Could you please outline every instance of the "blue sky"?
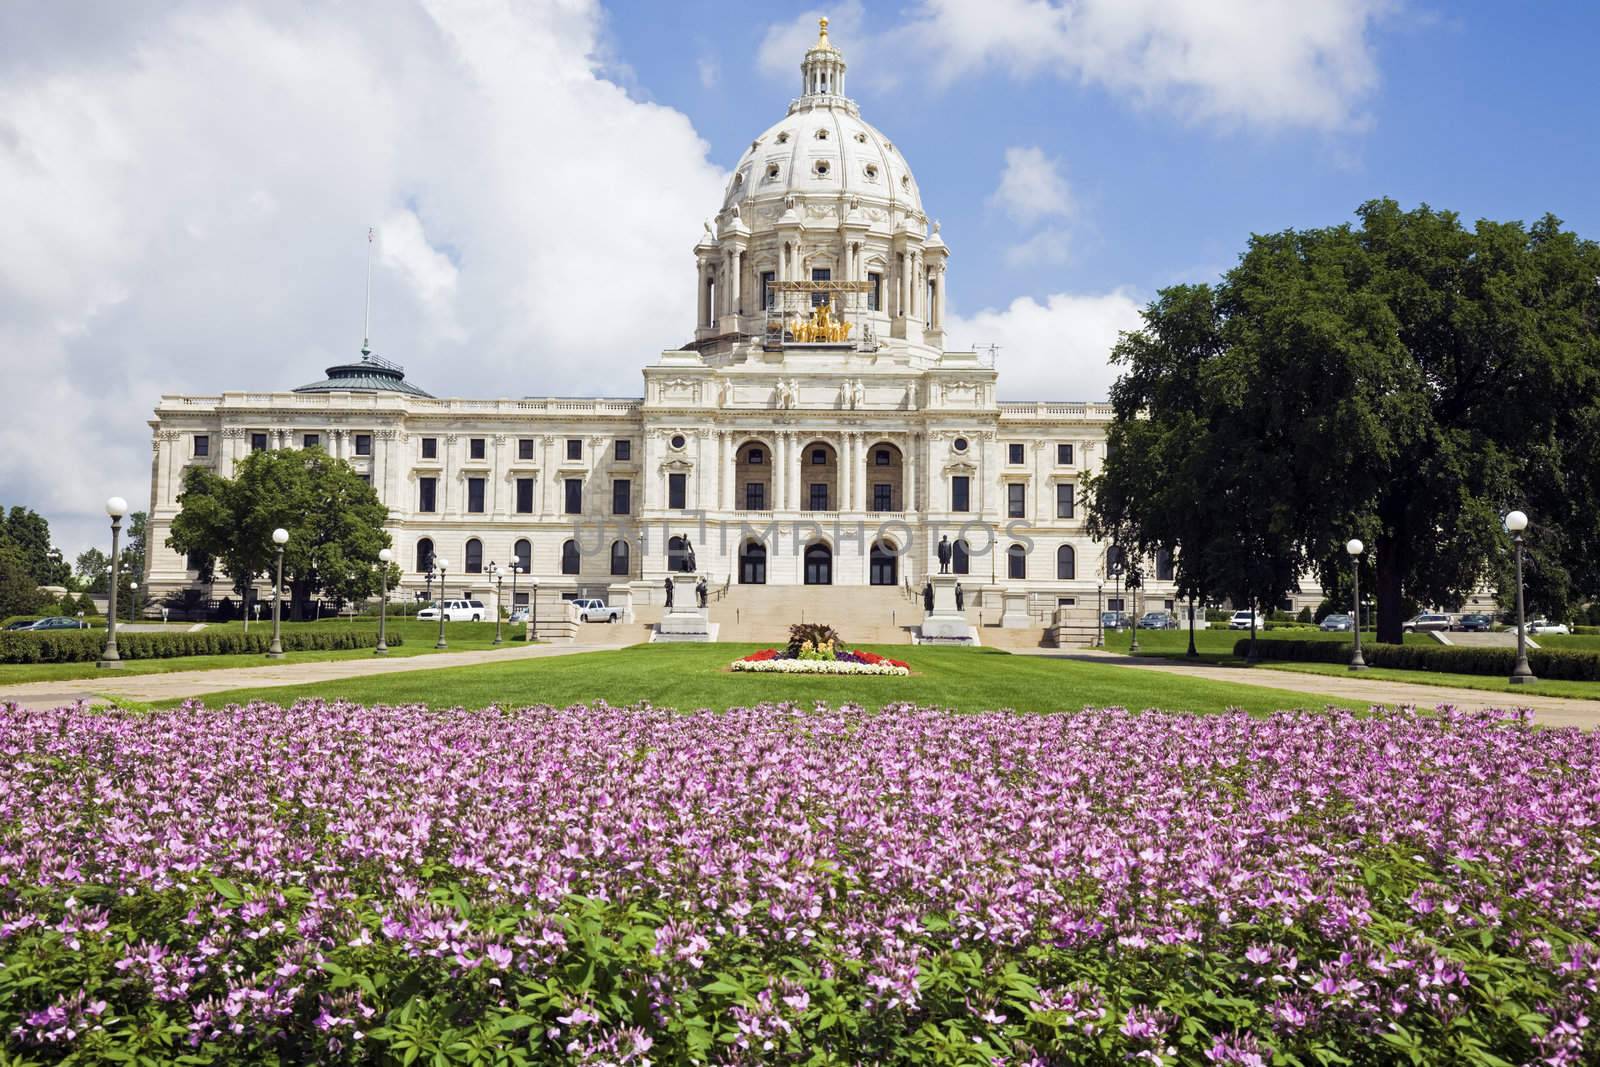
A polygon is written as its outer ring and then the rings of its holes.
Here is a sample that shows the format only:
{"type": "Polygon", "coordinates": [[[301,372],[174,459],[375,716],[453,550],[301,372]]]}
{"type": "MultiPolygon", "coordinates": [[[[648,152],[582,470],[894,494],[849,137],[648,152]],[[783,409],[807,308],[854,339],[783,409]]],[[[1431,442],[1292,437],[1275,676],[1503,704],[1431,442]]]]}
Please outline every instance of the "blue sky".
{"type": "MultiPolygon", "coordinates": [[[[1402,3],[1371,19],[1367,35],[1379,79],[1375,90],[1351,100],[1360,122],[1350,129],[1193,116],[1070,77],[1009,74],[992,66],[941,86],[915,71],[916,55],[902,57],[909,69],[897,86],[864,85],[854,65],[851,91],[868,119],[894,136],[916,171],[926,204],[957,251],[951,291],[961,309],[1004,304],[1017,296],[1129,286],[1145,295],[1175,281],[1208,280],[1233,262],[1250,233],[1337,223],[1367,199],[1382,196],[1456,210],[1466,218],[1527,219],[1552,211],[1583,235],[1600,238],[1600,103],[1591,65],[1600,32],[1600,3],[1402,3]],[[1022,232],[988,201],[998,182],[1008,146],[1038,146],[1058,161],[1075,200],[1068,262],[1009,266],[1004,251],[1022,232]]],[[[607,5],[607,29],[617,60],[631,68],[637,92],[691,115],[714,160],[727,166],[787,101],[796,79],[759,70],[755,57],[770,24],[830,10],[816,5],[774,4],[767,22],[748,19],[749,6],[694,0],[667,5],[625,0],[607,5]],[[688,56],[714,64],[718,78],[708,86],[688,56]]],[[[863,12],[866,31],[891,34],[906,16],[899,5],[872,4],[863,12]]],[[[834,31],[834,42],[852,59],[851,34],[834,31]]]]}
{"type": "Polygon", "coordinates": [[[1383,195],[1503,220],[1554,212],[1585,237],[1600,237],[1594,181],[1600,163],[1590,59],[1600,28],[1600,3],[1444,3],[1433,0],[848,0],[829,5],[550,0],[5,0],[0,6],[0,352],[10,404],[0,426],[0,502],[41,509],[68,550],[104,539],[100,503],[113,493],[137,502],[149,492],[150,413],[161,395],[286,390],[317,379],[360,347],[368,227],[373,227],[372,346],[439,396],[639,395],[640,367],[687,340],[693,328],[694,246],[748,140],[782,117],[822,13],[850,64],[848,91],[914,166],[925,206],[950,246],[950,344],[998,343],[1001,398],[1100,400],[1115,377],[1106,353],[1161,285],[1213,279],[1235,261],[1250,233],[1347,221],[1360,202],[1383,195]]]}

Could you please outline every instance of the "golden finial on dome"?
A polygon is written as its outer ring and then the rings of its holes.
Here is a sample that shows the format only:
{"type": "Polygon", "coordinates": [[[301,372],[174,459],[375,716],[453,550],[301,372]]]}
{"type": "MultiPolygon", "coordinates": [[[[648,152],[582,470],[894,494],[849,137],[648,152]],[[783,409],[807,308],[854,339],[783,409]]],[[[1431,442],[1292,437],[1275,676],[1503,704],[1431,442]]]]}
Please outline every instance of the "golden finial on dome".
{"type": "Polygon", "coordinates": [[[833,52],[837,51],[831,43],[828,37],[827,30],[829,21],[827,16],[819,17],[819,36],[812,50],[833,52]]]}

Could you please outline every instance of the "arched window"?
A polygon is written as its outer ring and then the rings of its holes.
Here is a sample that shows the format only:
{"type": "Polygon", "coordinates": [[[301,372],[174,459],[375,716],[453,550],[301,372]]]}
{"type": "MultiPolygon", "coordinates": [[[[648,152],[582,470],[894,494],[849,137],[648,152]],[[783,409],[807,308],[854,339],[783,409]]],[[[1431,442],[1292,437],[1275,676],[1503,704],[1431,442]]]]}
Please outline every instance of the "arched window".
{"type": "Polygon", "coordinates": [[[963,539],[959,539],[952,545],[952,572],[956,574],[965,575],[970,573],[970,553],[968,543],[963,539]]]}
{"type": "Polygon", "coordinates": [[[526,539],[519,539],[514,546],[514,559],[521,573],[529,573],[531,569],[531,543],[526,539]]]}
{"type": "Polygon", "coordinates": [[[1019,544],[1012,544],[1007,551],[1007,561],[1008,577],[1012,579],[1026,579],[1026,556],[1024,548],[1019,544]]]}
{"type": "Polygon", "coordinates": [[[614,576],[627,576],[629,572],[629,546],[625,540],[616,540],[611,547],[611,562],[610,573],[614,576]]]}
{"type": "Polygon", "coordinates": [[[759,542],[751,541],[744,544],[739,557],[739,584],[766,584],[767,548],[759,542]]]}
{"type": "Polygon", "coordinates": [[[874,542],[870,549],[869,564],[869,584],[877,586],[892,586],[898,584],[898,560],[893,547],[881,542],[874,542]]]}
{"type": "Polygon", "coordinates": [[[433,563],[435,554],[433,541],[429,538],[421,538],[416,544],[416,572],[425,573],[433,569],[433,563]]]}
{"type": "Polygon", "coordinates": [[[1168,549],[1157,549],[1155,560],[1156,578],[1160,581],[1172,581],[1174,577],[1174,563],[1172,554],[1168,549]]]}
{"type": "Polygon", "coordinates": [[[1058,547],[1056,556],[1058,580],[1070,580],[1075,579],[1075,552],[1072,546],[1067,544],[1063,544],[1058,547]]]}
{"type": "Polygon", "coordinates": [[[817,543],[806,547],[804,554],[804,585],[832,585],[832,550],[825,544],[817,543]]]}
{"type": "Polygon", "coordinates": [[[563,543],[561,554],[561,574],[566,575],[577,575],[579,571],[579,555],[576,541],[570,539],[563,543]]]}
{"type": "Polygon", "coordinates": [[[481,541],[474,538],[467,541],[465,548],[465,557],[464,572],[469,573],[483,573],[483,550],[481,541]]]}

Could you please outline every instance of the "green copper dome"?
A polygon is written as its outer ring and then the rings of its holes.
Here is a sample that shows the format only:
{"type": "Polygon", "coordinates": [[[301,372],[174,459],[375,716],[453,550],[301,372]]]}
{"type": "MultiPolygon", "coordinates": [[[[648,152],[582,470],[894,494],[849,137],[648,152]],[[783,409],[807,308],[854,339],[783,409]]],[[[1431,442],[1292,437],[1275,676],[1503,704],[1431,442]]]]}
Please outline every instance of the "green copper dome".
{"type": "Polygon", "coordinates": [[[361,360],[326,368],[327,379],[296,388],[293,392],[306,393],[355,391],[370,392],[392,392],[431,399],[431,394],[405,381],[404,369],[399,365],[372,355],[364,348],[361,360]]]}

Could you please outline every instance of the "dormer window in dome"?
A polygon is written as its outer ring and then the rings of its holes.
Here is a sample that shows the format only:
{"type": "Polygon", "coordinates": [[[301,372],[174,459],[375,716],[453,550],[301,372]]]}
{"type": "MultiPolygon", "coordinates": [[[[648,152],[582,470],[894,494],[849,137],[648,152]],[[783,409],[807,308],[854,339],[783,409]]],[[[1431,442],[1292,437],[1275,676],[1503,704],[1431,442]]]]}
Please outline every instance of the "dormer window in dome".
{"type": "Polygon", "coordinates": [[[910,176],[904,174],[901,178],[901,188],[909,192],[911,186],[910,176]]]}
{"type": "Polygon", "coordinates": [[[740,171],[735,174],[734,181],[734,188],[736,189],[741,188],[744,183],[744,172],[740,171]]]}
{"type": "Polygon", "coordinates": [[[814,173],[819,178],[825,178],[829,175],[831,167],[829,161],[825,160],[818,160],[814,165],[814,173]]]}
{"type": "Polygon", "coordinates": [[[819,128],[815,135],[817,140],[827,140],[829,136],[829,131],[825,128],[819,128]]]}
{"type": "Polygon", "coordinates": [[[878,179],[878,169],[876,165],[868,163],[865,168],[865,176],[870,181],[876,182],[878,179]]]}
{"type": "Polygon", "coordinates": [[[780,169],[779,164],[773,163],[768,166],[765,178],[769,181],[774,181],[778,179],[780,175],[780,169]]]}
{"type": "Polygon", "coordinates": [[[857,143],[865,144],[867,141],[866,133],[858,131],[854,136],[857,143]]]}
{"type": "Polygon", "coordinates": [[[778,134],[775,141],[779,144],[787,143],[790,135],[785,131],[778,134]]]}

